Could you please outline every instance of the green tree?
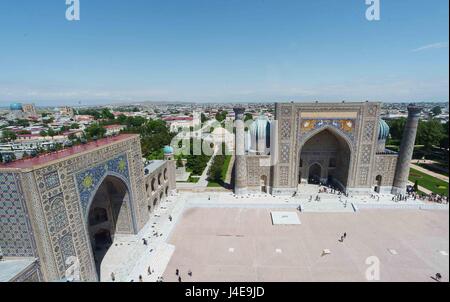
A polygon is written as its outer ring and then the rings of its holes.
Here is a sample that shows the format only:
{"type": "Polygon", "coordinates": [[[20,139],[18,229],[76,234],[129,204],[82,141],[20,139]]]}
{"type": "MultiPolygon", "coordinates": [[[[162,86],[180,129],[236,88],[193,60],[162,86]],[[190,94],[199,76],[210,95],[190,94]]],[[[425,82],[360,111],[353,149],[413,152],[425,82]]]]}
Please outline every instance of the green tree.
{"type": "Polygon", "coordinates": [[[77,123],[73,123],[70,125],[70,129],[79,129],[79,124],[77,123]]]}
{"type": "Polygon", "coordinates": [[[151,120],[146,122],[139,127],[139,131],[141,139],[141,144],[143,155],[146,157],[158,154],[159,157],[162,157],[162,151],[163,147],[170,144],[174,134],[171,134],[169,130],[165,121],[161,120],[151,120]]]}
{"type": "Polygon", "coordinates": [[[56,134],[57,136],[57,133],[51,128],[49,128],[47,132],[47,135],[53,138],[56,134]]]}
{"type": "Polygon", "coordinates": [[[108,108],[104,108],[103,110],[102,108],[101,114],[102,118],[107,119],[113,120],[115,118],[114,116],[108,108]]]}
{"type": "Polygon", "coordinates": [[[24,119],[18,119],[15,123],[17,126],[28,127],[30,126],[30,124],[28,120],[24,119]]]}
{"type": "Polygon", "coordinates": [[[202,124],[208,120],[209,120],[204,113],[201,113],[201,122],[202,124]]]}
{"type": "Polygon", "coordinates": [[[120,124],[122,125],[126,125],[127,123],[127,118],[124,114],[120,114],[117,119],[120,124]]]}
{"type": "Polygon", "coordinates": [[[444,131],[442,125],[438,120],[433,119],[428,121],[419,121],[419,125],[418,127],[416,140],[416,144],[420,145],[424,145],[425,151],[431,151],[433,145],[440,145],[441,140],[444,134],[444,131]]]}
{"type": "Polygon", "coordinates": [[[216,120],[220,122],[224,121],[227,115],[227,112],[225,111],[220,111],[218,112],[217,112],[215,116],[216,120]]]}
{"type": "Polygon", "coordinates": [[[443,126],[444,131],[442,137],[440,141],[440,147],[447,149],[449,148],[449,122],[447,121],[443,126]]]}
{"type": "Polygon", "coordinates": [[[440,106],[436,106],[432,108],[431,112],[433,116],[436,116],[441,114],[442,112],[442,110],[440,106]]]}
{"type": "Polygon", "coordinates": [[[100,138],[104,137],[105,133],[106,133],[106,129],[97,123],[93,123],[88,127],[86,129],[86,133],[88,138],[100,138]]]}
{"type": "Polygon", "coordinates": [[[15,132],[8,130],[3,130],[3,139],[7,141],[13,141],[17,139],[17,136],[15,132]]]}
{"type": "Polygon", "coordinates": [[[402,137],[404,128],[406,124],[406,118],[402,118],[404,117],[392,120],[387,121],[390,128],[390,134],[392,139],[397,141],[400,142],[402,137]]]}
{"type": "Polygon", "coordinates": [[[249,113],[246,113],[245,115],[244,122],[248,121],[249,120],[253,120],[253,115],[249,113]]]}
{"type": "Polygon", "coordinates": [[[183,167],[183,164],[181,156],[180,155],[177,159],[176,163],[176,167],[179,168],[183,167]]]}

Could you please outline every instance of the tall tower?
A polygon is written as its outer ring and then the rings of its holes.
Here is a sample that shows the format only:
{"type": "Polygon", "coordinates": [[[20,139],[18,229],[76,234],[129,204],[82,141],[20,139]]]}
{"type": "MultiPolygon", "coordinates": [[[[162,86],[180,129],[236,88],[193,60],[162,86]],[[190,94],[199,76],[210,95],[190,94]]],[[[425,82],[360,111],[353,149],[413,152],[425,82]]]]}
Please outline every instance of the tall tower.
{"type": "Polygon", "coordinates": [[[416,136],[420,113],[422,109],[414,104],[410,104],[408,107],[408,117],[405,126],[399,152],[392,191],[392,194],[405,194],[410,170],[410,162],[412,158],[416,136]]]}
{"type": "Polygon", "coordinates": [[[247,170],[245,152],[245,133],[244,114],[245,108],[233,108],[235,115],[235,127],[236,131],[235,136],[235,183],[234,190],[236,194],[245,194],[247,191],[247,170]]]}

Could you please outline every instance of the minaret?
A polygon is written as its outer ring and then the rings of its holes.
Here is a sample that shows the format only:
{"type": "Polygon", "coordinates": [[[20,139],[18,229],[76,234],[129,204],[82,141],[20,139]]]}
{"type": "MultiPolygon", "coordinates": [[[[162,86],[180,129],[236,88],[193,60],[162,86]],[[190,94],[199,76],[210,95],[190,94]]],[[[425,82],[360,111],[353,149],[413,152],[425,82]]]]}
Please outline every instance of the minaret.
{"type": "Polygon", "coordinates": [[[234,188],[235,194],[245,194],[247,191],[247,170],[245,152],[245,133],[244,114],[245,108],[233,108],[235,115],[235,177],[235,181],[234,188]]]}
{"type": "Polygon", "coordinates": [[[414,104],[410,104],[408,107],[408,116],[403,133],[402,139],[398,156],[394,180],[392,191],[392,194],[405,194],[410,170],[410,162],[412,158],[420,114],[422,108],[417,106],[414,104]]]}

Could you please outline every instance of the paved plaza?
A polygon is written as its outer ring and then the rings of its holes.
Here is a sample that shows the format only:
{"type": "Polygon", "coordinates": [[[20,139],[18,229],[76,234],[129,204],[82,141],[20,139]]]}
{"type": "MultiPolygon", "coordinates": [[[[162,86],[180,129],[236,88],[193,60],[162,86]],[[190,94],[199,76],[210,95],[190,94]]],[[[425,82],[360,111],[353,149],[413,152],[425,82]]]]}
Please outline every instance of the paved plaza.
{"type": "Polygon", "coordinates": [[[399,202],[392,201],[392,195],[366,195],[343,198],[335,194],[323,193],[317,194],[318,186],[304,186],[301,193],[293,197],[275,197],[264,194],[237,196],[230,192],[179,193],[171,196],[153,213],[148,223],[138,235],[118,236],[102,262],[101,281],[111,281],[110,273],[114,272],[116,281],[138,281],[141,274],[143,282],[156,282],[161,275],[167,281],[178,281],[175,271],[180,269],[182,281],[365,281],[366,257],[375,256],[380,259],[380,281],[433,281],[430,277],[438,272],[448,281],[449,223],[448,205],[438,205],[411,199],[399,202]],[[275,211],[288,212],[299,217],[300,225],[273,225],[271,213],[275,211]],[[320,197],[320,201],[308,201],[311,195],[320,197]],[[342,243],[338,241],[345,231],[348,235],[342,243]],[[324,249],[329,249],[330,254],[321,256],[324,249]],[[192,277],[186,274],[192,270],[192,277]],[[152,273],[148,275],[148,266],[152,273]],[[148,244],[143,244],[144,237],[148,244]]]}
{"type": "Polygon", "coordinates": [[[180,269],[182,281],[366,281],[365,272],[368,266],[365,262],[368,256],[377,256],[380,261],[380,281],[433,281],[430,277],[439,272],[443,276],[443,280],[448,281],[449,265],[448,253],[449,249],[449,218],[448,211],[436,210],[385,210],[379,209],[363,210],[356,213],[302,213],[298,212],[302,225],[272,225],[270,213],[271,209],[257,208],[191,208],[186,210],[170,239],[169,243],[175,246],[175,251],[164,274],[164,281],[178,281],[175,270],[180,269]],[[343,242],[337,241],[345,231],[348,235],[343,242]],[[322,256],[323,249],[330,249],[330,254],[322,256]],[[191,277],[186,275],[190,269],[193,273],[191,277]]]}

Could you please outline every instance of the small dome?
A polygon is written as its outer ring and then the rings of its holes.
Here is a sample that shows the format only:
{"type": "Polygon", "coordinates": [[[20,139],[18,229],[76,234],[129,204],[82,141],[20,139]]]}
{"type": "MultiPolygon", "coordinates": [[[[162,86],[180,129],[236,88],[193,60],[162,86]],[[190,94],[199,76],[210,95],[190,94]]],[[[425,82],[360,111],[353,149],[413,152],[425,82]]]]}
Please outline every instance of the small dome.
{"type": "Polygon", "coordinates": [[[388,138],[389,134],[390,128],[386,122],[384,120],[380,119],[379,120],[379,125],[378,140],[385,140],[388,138]]]}
{"type": "Polygon", "coordinates": [[[22,104],[20,103],[12,103],[10,106],[10,110],[14,110],[12,111],[18,110],[22,110],[22,104]]]}
{"type": "Polygon", "coordinates": [[[172,154],[174,150],[173,147],[169,146],[165,146],[163,149],[164,154],[172,154]]]}

